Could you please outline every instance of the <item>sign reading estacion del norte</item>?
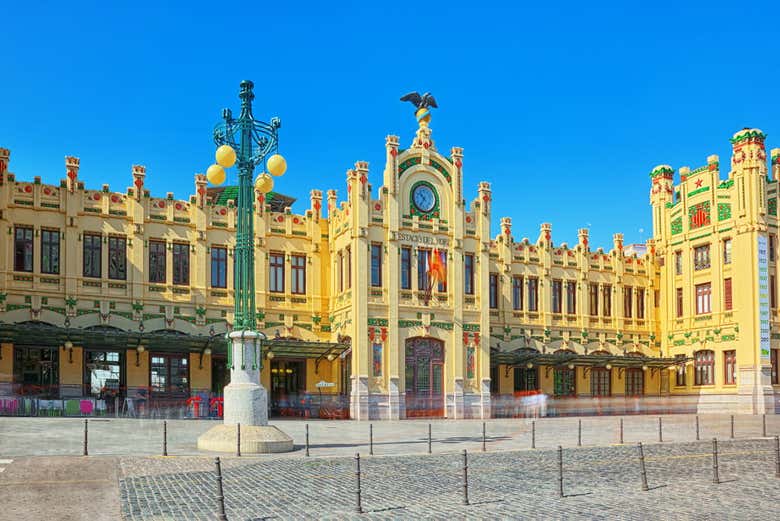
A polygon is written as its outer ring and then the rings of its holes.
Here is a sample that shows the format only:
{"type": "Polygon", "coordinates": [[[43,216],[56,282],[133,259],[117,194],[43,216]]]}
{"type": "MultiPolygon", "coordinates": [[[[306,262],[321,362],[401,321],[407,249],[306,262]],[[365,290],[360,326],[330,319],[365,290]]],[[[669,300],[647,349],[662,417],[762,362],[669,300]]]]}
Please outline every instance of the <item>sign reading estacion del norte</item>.
{"type": "Polygon", "coordinates": [[[770,359],[770,317],[769,288],[767,235],[758,235],[757,241],[758,279],[758,290],[760,349],[760,354],[762,359],[770,359]]]}

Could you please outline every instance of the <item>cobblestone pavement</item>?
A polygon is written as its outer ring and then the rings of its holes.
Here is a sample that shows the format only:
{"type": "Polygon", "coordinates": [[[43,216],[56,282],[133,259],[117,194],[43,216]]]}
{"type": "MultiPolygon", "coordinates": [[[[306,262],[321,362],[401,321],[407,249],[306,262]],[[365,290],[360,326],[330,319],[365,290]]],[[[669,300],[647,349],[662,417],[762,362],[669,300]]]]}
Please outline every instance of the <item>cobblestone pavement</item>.
{"type": "MultiPolygon", "coordinates": [[[[631,445],[564,449],[564,498],[558,498],[557,450],[534,450],[469,453],[469,486],[470,506],[463,505],[462,454],[458,452],[407,456],[369,456],[364,453],[361,457],[363,517],[382,519],[486,519],[509,518],[554,519],[736,519],[777,520],[777,499],[780,495],[780,479],[775,477],[774,439],[719,441],[720,484],[713,484],[712,442],[651,444],[645,447],[650,491],[641,492],[637,446],[631,445]]],[[[329,519],[356,518],[354,458],[279,458],[223,457],[224,485],[228,517],[233,520],[324,518],[329,519]]],[[[120,457],[120,492],[123,516],[129,520],[197,520],[216,519],[214,464],[211,457],[120,457]]]]}
{"type": "MultiPolygon", "coordinates": [[[[619,424],[623,421],[623,438],[626,443],[658,441],[658,416],[618,416],[523,419],[492,419],[485,422],[488,445],[491,451],[529,449],[532,444],[532,430],[535,430],[536,448],[577,447],[579,421],[582,425],[582,444],[586,446],[602,446],[619,442],[619,424]]],[[[0,457],[81,455],[83,448],[83,420],[76,418],[30,418],[0,417],[0,457]]],[[[89,419],[89,454],[94,455],[158,455],[162,453],[162,420],[110,419],[89,419]]],[[[313,456],[351,456],[357,451],[368,452],[369,422],[312,420],[308,422],[310,430],[310,451],[313,456]]],[[[374,450],[377,455],[401,455],[427,452],[428,419],[373,422],[374,450]]],[[[481,449],[482,420],[435,420],[431,421],[433,453],[481,449]]],[[[168,454],[178,456],[205,454],[196,449],[197,437],[219,422],[203,420],[168,420],[168,454]]],[[[662,415],[662,434],[664,442],[683,442],[696,440],[695,423],[696,417],[692,415],[662,415]]],[[[708,414],[699,416],[700,438],[731,438],[731,416],[708,414]]],[[[734,420],[734,434],[736,438],[761,437],[763,432],[762,415],[735,415],[734,420]]],[[[270,422],[293,437],[296,447],[294,452],[273,457],[300,457],[303,451],[306,421],[284,420],[270,422]]],[[[780,434],[780,415],[766,415],[767,435],[780,434]]]]}

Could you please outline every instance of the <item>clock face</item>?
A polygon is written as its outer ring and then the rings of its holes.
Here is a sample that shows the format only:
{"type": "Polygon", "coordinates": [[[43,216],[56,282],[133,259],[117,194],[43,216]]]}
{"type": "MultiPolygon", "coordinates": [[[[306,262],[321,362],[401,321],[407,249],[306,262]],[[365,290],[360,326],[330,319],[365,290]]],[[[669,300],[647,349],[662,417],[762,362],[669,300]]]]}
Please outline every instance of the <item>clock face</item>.
{"type": "Polygon", "coordinates": [[[424,185],[418,185],[414,190],[412,194],[413,203],[420,212],[427,213],[434,209],[436,201],[436,197],[431,187],[424,185]]]}

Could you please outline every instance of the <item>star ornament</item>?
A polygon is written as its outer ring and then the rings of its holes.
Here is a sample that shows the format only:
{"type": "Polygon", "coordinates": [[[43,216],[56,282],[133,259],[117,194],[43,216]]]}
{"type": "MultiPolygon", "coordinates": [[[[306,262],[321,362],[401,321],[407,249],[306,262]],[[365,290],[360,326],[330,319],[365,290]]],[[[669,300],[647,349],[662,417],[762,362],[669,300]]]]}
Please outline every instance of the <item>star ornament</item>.
{"type": "Polygon", "coordinates": [[[700,188],[702,185],[703,180],[701,179],[697,179],[695,183],[695,186],[698,188],[700,188]]]}

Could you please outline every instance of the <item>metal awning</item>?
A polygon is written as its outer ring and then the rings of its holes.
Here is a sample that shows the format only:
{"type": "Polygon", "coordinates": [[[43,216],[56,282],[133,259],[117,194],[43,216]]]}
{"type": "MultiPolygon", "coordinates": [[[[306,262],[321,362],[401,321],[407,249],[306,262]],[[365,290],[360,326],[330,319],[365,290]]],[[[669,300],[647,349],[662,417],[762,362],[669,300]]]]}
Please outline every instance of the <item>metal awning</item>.
{"type": "Polygon", "coordinates": [[[491,365],[495,366],[500,364],[514,367],[529,366],[565,366],[604,367],[608,364],[613,367],[637,367],[662,368],[675,366],[687,362],[690,358],[669,358],[629,355],[579,354],[572,352],[542,353],[529,349],[521,349],[509,352],[502,352],[494,349],[491,353],[491,365]]]}

